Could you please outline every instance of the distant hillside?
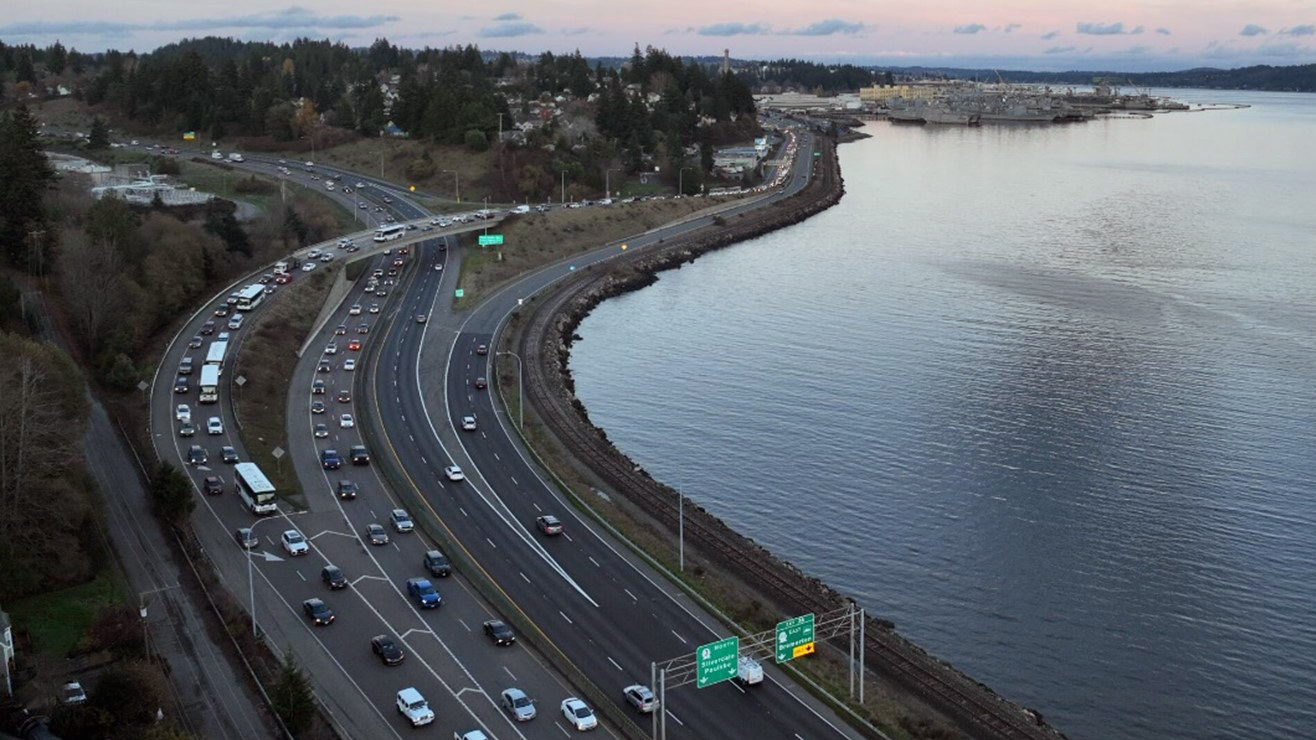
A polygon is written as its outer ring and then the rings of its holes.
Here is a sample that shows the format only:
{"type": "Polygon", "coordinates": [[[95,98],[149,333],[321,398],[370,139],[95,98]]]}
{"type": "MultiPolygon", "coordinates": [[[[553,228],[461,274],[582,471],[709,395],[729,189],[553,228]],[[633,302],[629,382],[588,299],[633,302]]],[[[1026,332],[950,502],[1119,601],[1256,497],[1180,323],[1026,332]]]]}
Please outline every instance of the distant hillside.
{"type": "Polygon", "coordinates": [[[1090,85],[1095,81],[1104,79],[1115,83],[1143,87],[1184,87],[1214,89],[1240,89],[1299,92],[1316,92],[1316,64],[1280,67],[1261,65],[1233,69],[1201,68],[1172,72],[1136,73],[1089,71],[1045,72],[1015,71],[1001,71],[986,69],[915,67],[871,67],[894,73],[899,76],[940,76],[948,78],[993,81],[999,78],[1011,82],[1027,82],[1063,85],[1090,85]]]}

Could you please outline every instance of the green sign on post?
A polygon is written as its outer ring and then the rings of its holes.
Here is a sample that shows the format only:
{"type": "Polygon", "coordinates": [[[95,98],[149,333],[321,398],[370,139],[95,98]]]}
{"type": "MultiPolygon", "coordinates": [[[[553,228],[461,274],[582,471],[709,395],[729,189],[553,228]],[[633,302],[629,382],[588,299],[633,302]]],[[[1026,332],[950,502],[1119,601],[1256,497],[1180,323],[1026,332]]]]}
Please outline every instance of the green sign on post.
{"type": "Polygon", "coordinates": [[[699,646],[696,651],[696,676],[698,688],[703,688],[735,677],[737,672],[738,644],[738,637],[734,636],[699,646]]]}
{"type": "Polygon", "coordinates": [[[815,615],[812,613],[779,622],[776,626],[776,662],[782,663],[804,655],[812,654],[814,650],[815,632],[815,615]]]}
{"type": "Polygon", "coordinates": [[[504,242],[503,234],[485,234],[478,236],[478,246],[502,246],[504,242]]]}
{"type": "Polygon", "coordinates": [[[464,290],[459,288],[455,290],[455,298],[460,298],[464,297],[464,290]]]}

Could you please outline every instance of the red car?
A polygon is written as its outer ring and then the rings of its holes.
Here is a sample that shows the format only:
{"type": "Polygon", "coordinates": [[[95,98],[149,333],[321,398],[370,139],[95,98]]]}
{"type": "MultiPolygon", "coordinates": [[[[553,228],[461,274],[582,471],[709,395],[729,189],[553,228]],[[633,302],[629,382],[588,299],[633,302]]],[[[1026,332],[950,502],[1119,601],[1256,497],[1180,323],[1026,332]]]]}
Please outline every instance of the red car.
{"type": "Polygon", "coordinates": [[[349,341],[347,345],[347,349],[354,351],[360,351],[362,347],[362,343],[359,339],[354,339],[349,341]]]}

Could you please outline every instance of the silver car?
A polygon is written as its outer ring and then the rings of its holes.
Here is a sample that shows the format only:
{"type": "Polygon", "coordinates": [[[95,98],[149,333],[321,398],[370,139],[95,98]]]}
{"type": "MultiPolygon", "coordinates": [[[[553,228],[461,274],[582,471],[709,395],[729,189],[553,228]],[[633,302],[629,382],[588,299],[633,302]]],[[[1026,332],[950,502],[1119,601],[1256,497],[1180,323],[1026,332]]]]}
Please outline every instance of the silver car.
{"type": "Polygon", "coordinates": [[[389,543],[389,537],[383,526],[376,523],[369,524],[366,531],[368,540],[371,545],[384,545],[389,543]]]}
{"type": "Polygon", "coordinates": [[[533,702],[526,693],[518,688],[513,687],[501,691],[501,706],[518,722],[528,721],[534,719],[536,715],[536,710],[533,702]]]}

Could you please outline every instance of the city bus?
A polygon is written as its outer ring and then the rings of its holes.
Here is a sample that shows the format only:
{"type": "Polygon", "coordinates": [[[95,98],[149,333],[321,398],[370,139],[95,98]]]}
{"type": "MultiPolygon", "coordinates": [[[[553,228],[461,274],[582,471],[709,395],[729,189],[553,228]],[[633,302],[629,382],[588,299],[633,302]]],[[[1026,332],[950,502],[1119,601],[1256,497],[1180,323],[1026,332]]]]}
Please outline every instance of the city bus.
{"type": "Polygon", "coordinates": [[[218,403],[219,381],[220,370],[218,365],[206,364],[201,369],[199,388],[199,403],[204,404],[218,403]]]}
{"type": "Polygon", "coordinates": [[[275,501],[276,491],[274,487],[255,463],[245,462],[236,464],[234,469],[238,495],[253,514],[260,515],[276,514],[277,508],[275,501]]]}
{"type": "Polygon", "coordinates": [[[376,242],[383,242],[400,238],[404,235],[407,230],[405,224],[390,224],[378,228],[373,239],[376,242]]]}
{"type": "Polygon", "coordinates": [[[207,350],[207,355],[204,365],[208,366],[212,365],[218,367],[222,367],[226,354],[228,341],[212,341],[207,350]]]}
{"type": "Polygon", "coordinates": [[[234,308],[239,311],[249,311],[254,309],[262,302],[264,295],[264,286],[258,283],[244,287],[237,294],[237,302],[234,308]]]}

